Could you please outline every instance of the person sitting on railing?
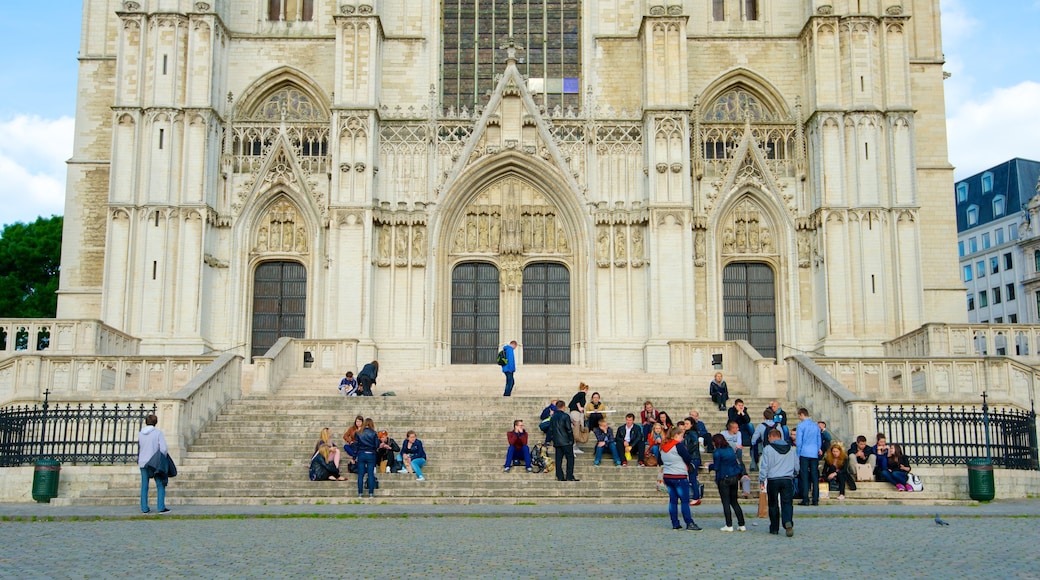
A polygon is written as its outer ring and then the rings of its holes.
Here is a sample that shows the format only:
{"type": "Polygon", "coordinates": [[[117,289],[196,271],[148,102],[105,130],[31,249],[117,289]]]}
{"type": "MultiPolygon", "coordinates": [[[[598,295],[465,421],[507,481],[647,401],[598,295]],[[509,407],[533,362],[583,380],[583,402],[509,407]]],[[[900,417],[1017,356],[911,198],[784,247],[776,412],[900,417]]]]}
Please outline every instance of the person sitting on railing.
{"type": "Polygon", "coordinates": [[[823,476],[828,484],[833,481],[837,482],[838,490],[838,500],[845,500],[845,489],[847,485],[851,491],[856,489],[854,479],[848,470],[848,457],[840,442],[833,442],[824,455],[823,476]]]}
{"type": "Polygon", "coordinates": [[[898,491],[911,491],[911,489],[907,484],[911,468],[908,461],[902,452],[901,447],[897,444],[892,444],[888,449],[888,454],[885,468],[880,471],[880,476],[886,481],[894,485],[898,491]]]}

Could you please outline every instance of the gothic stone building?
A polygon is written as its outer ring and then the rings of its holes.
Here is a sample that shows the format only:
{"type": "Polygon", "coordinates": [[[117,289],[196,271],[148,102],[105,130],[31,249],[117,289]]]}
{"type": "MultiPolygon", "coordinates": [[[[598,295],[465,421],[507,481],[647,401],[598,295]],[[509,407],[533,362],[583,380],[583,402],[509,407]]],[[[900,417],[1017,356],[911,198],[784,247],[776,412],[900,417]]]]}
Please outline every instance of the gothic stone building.
{"type": "Polygon", "coordinates": [[[931,321],[964,321],[964,290],[957,271],[955,218],[946,143],[938,0],[85,0],[75,154],[70,163],[58,317],[99,319],[142,340],[143,354],[264,353],[279,336],[359,340],[360,350],[402,369],[492,362],[501,343],[517,338],[526,364],[569,364],[601,369],[668,371],[670,341],[746,339],[764,356],[782,358],[798,350],[841,356],[881,353],[881,343],[931,321]]]}

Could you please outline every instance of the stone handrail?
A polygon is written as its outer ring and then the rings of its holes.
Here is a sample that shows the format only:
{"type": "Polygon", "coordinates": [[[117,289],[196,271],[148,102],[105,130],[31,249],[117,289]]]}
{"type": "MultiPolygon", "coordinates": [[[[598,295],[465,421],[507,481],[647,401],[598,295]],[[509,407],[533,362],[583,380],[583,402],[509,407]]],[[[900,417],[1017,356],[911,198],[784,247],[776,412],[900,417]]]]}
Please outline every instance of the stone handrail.
{"type": "Polygon", "coordinates": [[[884,343],[885,356],[894,357],[971,356],[1006,356],[1036,361],[1040,359],[1040,325],[1000,324],[954,324],[930,323],[904,335],[884,343]]]}
{"type": "Polygon", "coordinates": [[[0,361],[0,405],[18,401],[32,402],[42,400],[44,391],[50,391],[52,399],[64,401],[137,400],[146,397],[168,395],[177,391],[213,361],[216,357],[167,356],[67,356],[19,354],[0,361]]]}
{"type": "Polygon", "coordinates": [[[171,395],[158,398],[158,414],[160,421],[160,426],[165,432],[170,453],[176,462],[181,462],[187,449],[206,426],[219,415],[230,401],[237,399],[241,396],[241,370],[242,356],[226,352],[206,366],[183,387],[171,395]]]}
{"type": "Polygon", "coordinates": [[[275,392],[291,374],[298,372],[328,373],[354,369],[355,374],[359,368],[357,359],[358,341],[353,339],[295,339],[282,337],[263,356],[254,358],[255,371],[252,392],[268,394],[275,392]]]}
{"type": "MultiPolygon", "coordinates": [[[[723,354],[723,373],[736,377],[747,387],[751,396],[766,398],[784,397],[774,378],[774,359],[761,356],[747,341],[738,340],[734,341],[669,341],[670,359],[669,375],[692,375],[712,372],[712,354],[723,354]]],[[[707,394],[707,383],[703,386],[707,394]]]]}
{"type": "Polygon", "coordinates": [[[140,340],[96,320],[36,319],[0,319],[0,359],[17,354],[32,354],[36,353],[70,355],[96,355],[101,356],[138,355],[140,340]]]}
{"type": "MultiPolygon", "coordinates": [[[[812,417],[827,421],[828,430],[838,439],[848,444],[857,434],[870,434],[874,429],[874,400],[856,394],[834,378],[822,367],[805,355],[794,355],[786,358],[788,374],[788,394],[790,399],[809,410],[812,417]]],[[[795,409],[789,409],[788,413],[794,416],[795,409]]]]}

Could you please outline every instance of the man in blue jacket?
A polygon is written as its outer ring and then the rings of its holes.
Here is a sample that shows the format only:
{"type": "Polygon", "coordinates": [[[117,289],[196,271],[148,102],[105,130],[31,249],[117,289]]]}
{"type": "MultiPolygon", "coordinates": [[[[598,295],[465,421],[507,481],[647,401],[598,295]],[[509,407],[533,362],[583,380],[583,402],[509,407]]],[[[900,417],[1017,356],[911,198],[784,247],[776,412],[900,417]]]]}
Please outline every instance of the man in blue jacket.
{"type": "Polygon", "coordinates": [[[797,428],[796,446],[799,458],[800,488],[802,500],[799,505],[809,505],[810,499],[813,506],[818,505],[819,499],[819,461],[821,454],[822,437],[819,425],[811,419],[807,408],[799,408],[798,415],[800,422],[797,428]]]}
{"type": "Polygon", "coordinates": [[[505,352],[507,363],[501,367],[502,371],[505,375],[505,388],[504,397],[510,397],[514,384],[514,375],[516,368],[515,349],[520,345],[514,340],[504,346],[503,351],[505,352]]]}

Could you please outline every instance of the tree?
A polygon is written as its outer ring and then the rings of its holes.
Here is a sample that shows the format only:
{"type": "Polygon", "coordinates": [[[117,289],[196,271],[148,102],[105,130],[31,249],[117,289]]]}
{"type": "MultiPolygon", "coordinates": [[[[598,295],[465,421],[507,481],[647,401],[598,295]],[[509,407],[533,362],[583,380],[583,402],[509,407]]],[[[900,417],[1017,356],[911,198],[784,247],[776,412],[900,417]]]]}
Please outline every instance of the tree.
{"type": "Polygon", "coordinates": [[[0,318],[50,318],[56,315],[57,292],[59,277],[63,218],[59,215],[48,218],[39,217],[34,223],[28,224],[19,222],[5,226],[0,237],[0,318]]]}

